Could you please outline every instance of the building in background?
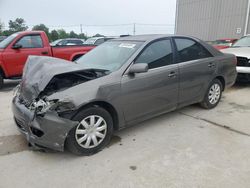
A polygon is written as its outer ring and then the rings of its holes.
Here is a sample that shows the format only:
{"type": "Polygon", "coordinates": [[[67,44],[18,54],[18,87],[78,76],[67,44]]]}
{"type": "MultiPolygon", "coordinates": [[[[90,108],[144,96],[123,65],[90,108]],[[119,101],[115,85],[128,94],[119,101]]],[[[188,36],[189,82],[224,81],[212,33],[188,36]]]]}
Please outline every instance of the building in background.
{"type": "Polygon", "coordinates": [[[250,33],[250,25],[249,12],[250,0],[177,0],[176,19],[176,23],[175,34],[182,34],[194,36],[202,39],[208,41],[224,38],[240,38],[245,35],[250,33]]]}

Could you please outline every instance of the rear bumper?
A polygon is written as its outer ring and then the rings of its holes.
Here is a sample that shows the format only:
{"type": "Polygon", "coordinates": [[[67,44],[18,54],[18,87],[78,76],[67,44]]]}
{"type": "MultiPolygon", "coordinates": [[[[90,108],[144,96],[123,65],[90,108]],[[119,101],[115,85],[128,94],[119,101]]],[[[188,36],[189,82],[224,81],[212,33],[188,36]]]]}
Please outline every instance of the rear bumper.
{"type": "Polygon", "coordinates": [[[46,149],[46,148],[59,151],[64,151],[64,146],[65,140],[69,132],[72,128],[79,123],[70,120],[59,117],[56,112],[48,111],[45,115],[41,116],[36,115],[34,111],[31,111],[22,104],[19,101],[18,97],[14,97],[12,104],[12,109],[14,116],[15,121],[17,126],[19,130],[26,138],[30,144],[36,148],[41,148],[46,149]]]}
{"type": "Polygon", "coordinates": [[[250,74],[250,67],[243,67],[237,66],[237,72],[239,73],[250,74]]]}

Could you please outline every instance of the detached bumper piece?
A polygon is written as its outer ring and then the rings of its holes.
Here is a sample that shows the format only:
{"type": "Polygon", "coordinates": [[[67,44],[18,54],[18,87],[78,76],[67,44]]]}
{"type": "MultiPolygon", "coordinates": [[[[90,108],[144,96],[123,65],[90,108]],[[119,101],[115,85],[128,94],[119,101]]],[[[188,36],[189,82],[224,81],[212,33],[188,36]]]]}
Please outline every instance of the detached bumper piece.
{"type": "Polygon", "coordinates": [[[50,149],[60,151],[64,151],[64,146],[65,140],[70,130],[78,124],[78,122],[73,121],[59,117],[57,113],[52,111],[48,111],[48,112],[42,115],[38,115],[33,111],[29,110],[25,105],[20,103],[18,97],[14,97],[12,104],[12,109],[14,116],[15,121],[17,126],[19,130],[26,138],[29,143],[34,147],[38,149],[50,149]]]}

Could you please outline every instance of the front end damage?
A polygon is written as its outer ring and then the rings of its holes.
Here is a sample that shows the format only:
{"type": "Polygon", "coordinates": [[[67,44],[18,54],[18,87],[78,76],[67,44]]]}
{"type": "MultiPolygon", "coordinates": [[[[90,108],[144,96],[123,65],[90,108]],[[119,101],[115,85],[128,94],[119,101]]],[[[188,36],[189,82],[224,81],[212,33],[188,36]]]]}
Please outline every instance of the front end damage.
{"type": "Polygon", "coordinates": [[[30,106],[26,106],[17,94],[13,99],[12,106],[12,110],[14,114],[14,118],[17,126],[20,132],[25,135],[26,138],[31,145],[36,148],[43,149],[51,149],[59,151],[64,151],[64,146],[65,140],[70,130],[80,122],[70,120],[65,118],[61,117],[59,112],[55,109],[59,109],[62,111],[71,107],[68,102],[63,103],[58,101],[45,101],[43,98],[36,102],[33,102],[30,106]]]}
{"type": "Polygon", "coordinates": [[[62,92],[67,89],[105,75],[104,71],[95,71],[90,69],[86,70],[83,70],[69,62],[52,58],[37,57],[33,57],[28,60],[26,67],[25,65],[23,78],[20,86],[16,89],[12,103],[12,110],[14,115],[14,119],[19,130],[33,147],[41,149],[51,149],[59,151],[63,151],[65,141],[70,130],[80,123],[71,119],[72,116],[67,116],[67,113],[71,115],[77,112],[77,106],[70,99],[66,99],[67,97],[51,99],[51,95],[62,92]],[[54,64],[59,62],[59,65],[54,64]]]}

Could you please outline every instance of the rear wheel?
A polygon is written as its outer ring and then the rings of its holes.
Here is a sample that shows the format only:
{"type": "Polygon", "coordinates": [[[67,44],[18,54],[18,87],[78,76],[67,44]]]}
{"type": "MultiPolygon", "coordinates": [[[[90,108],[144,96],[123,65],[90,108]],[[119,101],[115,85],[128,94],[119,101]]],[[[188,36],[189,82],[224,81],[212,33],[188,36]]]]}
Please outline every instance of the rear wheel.
{"type": "Polygon", "coordinates": [[[222,95],[222,91],[223,89],[221,81],[217,79],[216,79],[211,82],[204,98],[202,102],[200,103],[203,108],[207,109],[211,109],[217,106],[220,101],[222,95]]]}
{"type": "Polygon", "coordinates": [[[90,155],[95,153],[99,151],[105,147],[109,142],[113,133],[113,121],[111,115],[104,109],[100,107],[91,107],[86,109],[85,109],[76,115],[74,119],[80,122],[77,126],[72,129],[68,135],[66,142],[66,146],[68,150],[75,154],[82,155],[90,155]]]}
{"type": "Polygon", "coordinates": [[[0,73],[0,89],[2,89],[4,84],[4,78],[1,72],[0,73]]]}

